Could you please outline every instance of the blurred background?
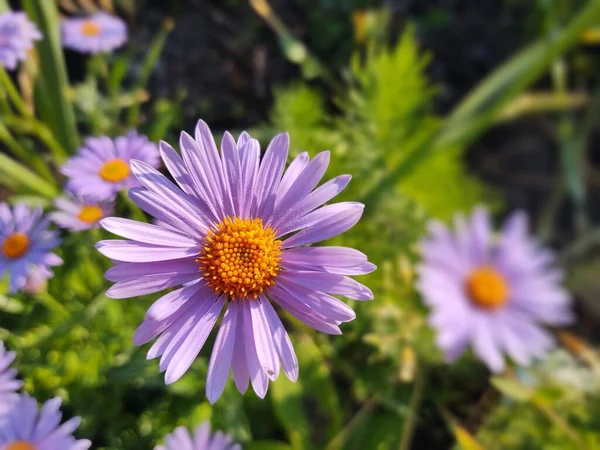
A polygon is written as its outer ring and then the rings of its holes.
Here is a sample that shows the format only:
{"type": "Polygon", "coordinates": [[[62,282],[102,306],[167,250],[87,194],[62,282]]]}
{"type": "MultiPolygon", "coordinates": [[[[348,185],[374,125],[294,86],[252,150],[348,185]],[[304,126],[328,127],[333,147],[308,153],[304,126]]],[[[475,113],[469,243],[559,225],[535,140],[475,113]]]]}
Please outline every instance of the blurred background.
{"type": "MultiPolygon", "coordinates": [[[[341,197],[368,205],[361,223],[331,244],[353,246],[366,253],[380,270],[359,280],[374,290],[375,301],[356,306],[357,320],[344,326],[342,336],[325,336],[287,319],[300,363],[300,381],[294,385],[281,376],[261,401],[251,391],[242,397],[231,383],[213,408],[204,396],[209,344],[189,372],[176,384],[165,386],[156,361],[145,361],[146,347],[135,348],[130,338],[152,299],[109,300],[104,295],[107,285],[102,272],[110,265],[92,247],[105,233],[99,231],[65,236],[62,250],[65,261],[43,295],[0,298],[0,338],[18,354],[16,366],[26,381],[25,389],[41,400],[59,394],[65,399],[65,414],[83,416],[78,436],[91,438],[96,449],[150,449],[177,425],[195,426],[207,418],[251,450],[524,449],[600,449],[600,357],[596,351],[600,336],[600,148],[600,0],[135,0],[10,0],[10,6],[34,16],[46,37],[58,29],[60,17],[84,15],[103,9],[127,20],[130,42],[112,54],[91,57],[59,48],[38,48],[39,55],[10,75],[27,107],[35,108],[35,91],[46,82],[49,110],[39,109],[40,124],[26,114],[4,110],[0,116],[0,142],[4,155],[21,161],[24,169],[37,172],[35,160],[19,158],[18,147],[40,149],[43,160],[56,156],[55,145],[72,153],[83,136],[116,135],[134,127],[150,137],[177,145],[180,130],[191,131],[200,117],[216,132],[248,130],[265,145],[276,132],[289,131],[293,154],[332,150],[328,177],[350,172],[354,180],[341,197]],[[529,369],[516,368],[494,378],[469,354],[451,366],[444,364],[426,322],[427,311],[414,289],[414,267],[419,258],[415,247],[428,219],[450,220],[456,212],[468,212],[478,203],[490,207],[498,223],[516,208],[528,211],[537,239],[556,250],[575,301],[578,323],[556,334],[563,346],[529,369]],[[71,111],[72,122],[51,120],[53,105],[71,111]],[[67,68],[63,80],[56,78],[58,64],[67,68]]],[[[40,191],[30,177],[3,167],[0,175],[5,197],[49,206],[61,179],[40,191]]]]}

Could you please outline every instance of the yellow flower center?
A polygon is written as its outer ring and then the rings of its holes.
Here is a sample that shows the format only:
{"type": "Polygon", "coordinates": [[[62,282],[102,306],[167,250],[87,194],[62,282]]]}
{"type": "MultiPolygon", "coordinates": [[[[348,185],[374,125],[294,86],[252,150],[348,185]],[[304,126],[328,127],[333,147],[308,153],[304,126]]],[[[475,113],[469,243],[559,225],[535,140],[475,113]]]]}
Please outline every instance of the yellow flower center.
{"type": "Polygon", "coordinates": [[[98,36],[101,32],[101,27],[96,23],[92,21],[88,20],[88,21],[83,22],[81,26],[81,31],[82,35],[89,37],[93,37],[98,36]]]}
{"type": "Polygon", "coordinates": [[[120,159],[113,159],[113,160],[106,162],[102,168],[99,173],[102,179],[108,182],[118,182],[122,181],[129,176],[130,170],[128,164],[124,160],[120,159]]]}
{"type": "Polygon", "coordinates": [[[261,219],[245,219],[227,217],[206,235],[204,247],[196,261],[200,264],[200,269],[208,283],[217,293],[224,293],[234,299],[251,297],[255,298],[267,288],[273,284],[279,270],[279,262],[281,258],[281,241],[275,239],[275,230],[270,227],[264,228],[261,219]]]}
{"type": "Polygon", "coordinates": [[[9,444],[6,448],[6,450],[36,450],[36,447],[32,444],[28,442],[22,441],[16,441],[14,442],[9,444]]]}
{"type": "Polygon", "coordinates": [[[101,219],[103,215],[103,210],[99,206],[93,205],[86,205],[81,208],[78,217],[81,221],[89,223],[94,223],[101,219]]]}
{"type": "Polygon", "coordinates": [[[489,310],[494,310],[500,308],[507,302],[509,295],[509,286],[503,275],[493,268],[489,266],[481,266],[471,272],[466,282],[466,290],[472,302],[481,308],[489,310]]]}
{"type": "Polygon", "coordinates": [[[24,255],[27,251],[29,247],[29,239],[27,235],[20,232],[16,232],[7,237],[4,241],[2,246],[2,250],[5,257],[10,259],[14,259],[19,258],[24,255]]]}

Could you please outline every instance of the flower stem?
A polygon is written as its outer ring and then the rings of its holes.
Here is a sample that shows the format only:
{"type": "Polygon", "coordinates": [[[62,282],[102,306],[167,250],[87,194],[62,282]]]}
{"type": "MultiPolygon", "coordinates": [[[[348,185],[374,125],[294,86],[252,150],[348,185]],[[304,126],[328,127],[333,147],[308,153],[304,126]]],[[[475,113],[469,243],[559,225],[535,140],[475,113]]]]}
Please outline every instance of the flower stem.
{"type": "Polygon", "coordinates": [[[425,382],[425,375],[422,368],[417,367],[415,376],[415,380],[412,395],[410,401],[408,416],[404,424],[401,440],[398,449],[401,450],[409,450],[417,423],[418,411],[421,403],[425,382]]]}

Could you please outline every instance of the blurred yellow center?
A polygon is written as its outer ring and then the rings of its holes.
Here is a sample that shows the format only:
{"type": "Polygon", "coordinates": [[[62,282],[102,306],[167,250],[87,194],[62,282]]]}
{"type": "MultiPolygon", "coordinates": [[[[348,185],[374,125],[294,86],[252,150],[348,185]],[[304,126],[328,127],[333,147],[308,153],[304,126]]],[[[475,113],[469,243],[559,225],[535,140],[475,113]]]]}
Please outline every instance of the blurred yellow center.
{"type": "Polygon", "coordinates": [[[91,37],[98,36],[101,32],[101,27],[97,24],[91,21],[85,21],[81,26],[81,33],[85,36],[91,37]]]}
{"type": "Polygon", "coordinates": [[[120,159],[113,159],[113,160],[106,162],[100,171],[100,175],[103,180],[110,182],[118,182],[122,181],[129,176],[130,170],[128,164],[124,160],[120,159]]]}
{"type": "Polygon", "coordinates": [[[472,302],[476,305],[484,309],[493,310],[497,309],[505,304],[508,299],[509,293],[509,287],[504,277],[494,268],[487,266],[483,266],[472,271],[467,280],[466,285],[467,292],[472,302]]]}
{"type": "Polygon", "coordinates": [[[223,293],[234,299],[250,297],[255,298],[267,288],[273,284],[279,270],[279,262],[281,258],[281,241],[275,239],[275,230],[270,227],[264,228],[261,219],[245,219],[228,217],[207,234],[204,247],[197,261],[200,265],[200,269],[208,283],[217,293],[223,293]]]}
{"type": "Polygon", "coordinates": [[[36,450],[36,448],[33,444],[23,441],[16,441],[14,442],[9,444],[6,448],[6,450],[36,450]]]}
{"type": "Polygon", "coordinates": [[[2,250],[5,257],[11,259],[15,259],[20,257],[24,255],[27,251],[29,247],[29,239],[26,234],[19,232],[12,234],[5,239],[2,246],[2,250]]]}
{"type": "Polygon", "coordinates": [[[89,223],[94,223],[101,219],[103,215],[103,210],[99,206],[93,205],[87,205],[82,207],[78,216],[81,221],[89,223]]]}

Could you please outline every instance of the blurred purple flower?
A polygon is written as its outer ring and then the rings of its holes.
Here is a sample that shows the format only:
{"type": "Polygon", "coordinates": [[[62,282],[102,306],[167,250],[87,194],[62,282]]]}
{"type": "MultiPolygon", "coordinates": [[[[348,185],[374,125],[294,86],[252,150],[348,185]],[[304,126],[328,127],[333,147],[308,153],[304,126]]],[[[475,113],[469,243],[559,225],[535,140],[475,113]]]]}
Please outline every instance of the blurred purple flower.
{"type": "Polygon", "coordinates": [[[18,397],[17,391],[20,389],[23,383],[16,378],[17,372],[11,365],[16,356],[14,352],[7,352],[5,348],[4,343],[0,340],[0,416],[5,413],[7,409],[18,397]]]}
{"type": "Polygon", "coordinates": [[[210,429],[210,423],[206,422],[197,427],[193,436],[191,436],[187,428],[183,427],[178,427],[170,434],[165,437],[165,445],[156,446],[153,450],[241,450],[241,446],[232,442],[232,438],[219,431],[215,433],[211,436],[210,429]]]}
{"type": "Polygon", "coordinates": [[[23,394],[4,416],[0,416],[0,449],[5,450],[87,450],[92,444],[89,440],[76,440],[72,434],[79,425],[81,418],[75,417],[60,425],[62,414],[59,409],[62,402],[60,398],[55,398],[46,402],[40,410],[36,400],[32,398],[27,394],[23,394]]]}
{"type": "Polygon", "coordinates": [[[500,235],[494,238],[488,213],[482,208],[478,208],[469,221],[460,215],[455,222],[456,233],[451,233],[443,224],[435,222],[430,225],[430,236],[421,242],[423,262],[418,269],[419,278],[418,287],[431,311],[430,324],[437,329],[437,343],[444,353],[448,362],[457,358],[470,344],[478,357],[495,373],[505,368],[504,352],[521,365],[527,365],[533,358],[540,357],[554,346],[554,338],[539,325],[567,325],[573,320],[568,293],[561,286],[563,277],[561,271],[553,267],[555,259],[551,252],[538,246],[529,234],[527,216],[519,212],[513,214],[507,221],[500,235]]]}
{"type": "Polygon", "coordinates": [[[118,17],[102,12],[86,17],[66,18],[62,20],[62,39],[64,47],[83,53],[108,53],[123,45],[127,40],[127,27],[125,21],[118,17]]]}
{"type": "Polygon", "coordinates": [[[76,232],[99,227],[99,221],[113,212],[113,203],[88,201],[80,197],[71,195],[72,196],[59,198],[54,202],[58,210],[50,214],[50,218],[59,226],[76,232]]]}
{"type": "Polygon", "coordinates": [[[33,266],[28,270],[25,284],[22,289],[24,293],[25,292],[31,294],[37,294],[45,290],[47,286],[47,280],[53,277],[53,273],[48,267],[44,266],[33,266]]]}
{"type": "Polygon", "coordinates": [[[154,225],[118,218],[102,219],[101,224],[105,229],[130,240],[110,240],[97,243],[98,250],[118,264],[106,272],[107,279],[116,283],[106,293],[112,298],[125,298],[143,295],[182,285],[155,302],[147,312],[146,319],[135,333],[134,341],[138,346],[158,337],[148,353],[148,359],[161,356],[160,367],[168,384],[176,381],[186,372],[200,351],[224,308],[225,312],[210,359],[206,389],[208,400],[214,403],[222,393],[231,366],[236,387],[245,393],[249,380],[259,397],[265,397],[269,381],[277,378],[281,367],[293,382],[298,377],[298,363],[289,337],[272,304],[276,303],[304,323],[324,333],[341,334],[339,324],[355,319],[354,311],[331,294],[362,300],[372,300],[372,291],[346,275],[366,274],[376,269],[360,251],[343,247],[306,247],[342,233],[357,223],[365,206],[354,202],[343,202],[320,207],[341,192],[351,178],[344,174],[315,189],[329,164],[329,152],[320,153],[310,162],[307,153],[299,154],[284,173],[289,141],[288,134],[280,134],[271,141],[261,162],[259,143],[244,132],[237,141],[228,132],[223,136],[220,155],[208,126],[200,120],[194,138],[183,131],[179,140],[183,158],[165,142],[160,143],[162,158],[177,185],[145,163],[132,160],[131,169],[143,187],[130,190],[130,197],[138,206],[160,222],[154,225]]]}
{"type": "Polygon", "coordinates": [[[5,203],[0,203],[0,241],[1,245],[0,258],[0,274],[9,273],[10,292],[15,292],[21,289],[26,285],[28,273],[37,268],[47,268],[62,264],[62,260],[51,251],[61,243],[56,232],[48,229],[50,223],[48,217],[42,217],[42,208],[30,208],[24,204],[16,204],[12,209],[5,203]]]}
{"type": "Polygon", "coordinates": [[[35,25],[27,17],[25,13],[21,12],[7,12],[0,15],[0,64],[7,69],[12,70],[16,68],[19,60],[25,60],[27,51],[33,48],[33,42],[42,38],[41,34],[35,25]]]}
{"type": "Polygon", "coordinates": [[[105,136],[87,138],[84,145],[79,149],[79,153],[70,159],[62,169],[62,173],[68,177],[67,190],[89,201],[112,201],[120,189],[136,187],[141,185],[131,173],[129,164],[132,159],[140,160],[155,168],[159,166],[159,155],[157,145],[135,131],[131,131],[126,135],[111,139],[105,136]]]}

